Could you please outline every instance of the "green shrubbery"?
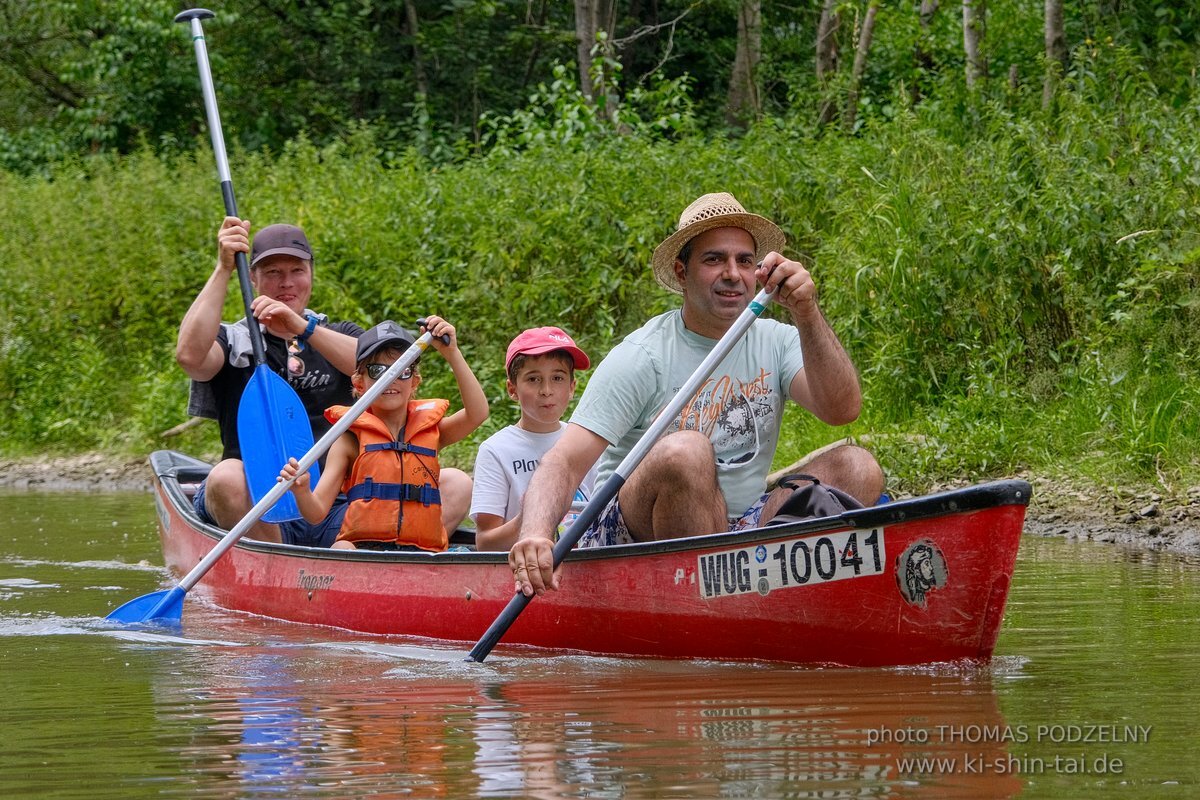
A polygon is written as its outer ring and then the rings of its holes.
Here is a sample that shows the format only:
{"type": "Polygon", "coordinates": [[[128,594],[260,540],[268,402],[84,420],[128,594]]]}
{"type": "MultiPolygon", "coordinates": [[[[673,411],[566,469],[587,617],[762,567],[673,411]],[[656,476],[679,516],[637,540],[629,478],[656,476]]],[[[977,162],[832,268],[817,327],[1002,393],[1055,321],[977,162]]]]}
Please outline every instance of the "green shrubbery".
{"type": "MultiPolygon", "coordinates": [[[[1200,115],[1195,107],[1166,108],[1117,49],[1108,49],[1074,71],[1075,86],[1052,113],[1029,112],[1031,100],[1002,92],[988,99],[945,94],[914,109],[898,96],[889,121],[870,117],[855,135],[816,131],[806,118],[768,119],[737,140],[676,132],[678,141],[592,129],[569,141],[536,136],[538,126],[562,121],[515,116],[495,138],[510,145],[452,165],[432,165],[413,152],[384,154],[369,127],[321,148],[300,138],[278,155],[232,153],[240,210],[258,226],[285,219],[305,226],[317,250],[315,307],[362,324],[439,312],[459,326],[465,352],[494,403],[487,429],[446,455],[469,466],[477,441],[516,415],[503,390],[502,354],[512,336],[527,325],[560,324],[596,357],[650,314],[677,304],[650,278],[649,257],[685,205],[702,192],[724,189],[786,228],[793,255],[810,259],[827,313],[862,372],[868,398],[863,417],[849,432],[868,435],[900,487],[918,489],[937,477],[1001,475],[1025,467],[1174,478],[1195,474],[1200,429],[1197,362],[1200,236],[1200,115]]],[[[149,154],[62,164],[47,177],[0,176],[0,397],[0,439],[8,452],[105,448],[136,452],[169,445],[211,454],[217,449],[214,424],[165,442],[159,433],[185,419],[186,381],[171,356],[178,321],[211,269],[221,209],[210,153],[167,159],[149,154]]],[[[794,412],[779,463],[842,434],[794,412]]],[[[427,358],[423,394],[454,396],[450,373],[427,358]]],[[[233,292],[226,318],[240,317],[241,299],[233,292]]]]}

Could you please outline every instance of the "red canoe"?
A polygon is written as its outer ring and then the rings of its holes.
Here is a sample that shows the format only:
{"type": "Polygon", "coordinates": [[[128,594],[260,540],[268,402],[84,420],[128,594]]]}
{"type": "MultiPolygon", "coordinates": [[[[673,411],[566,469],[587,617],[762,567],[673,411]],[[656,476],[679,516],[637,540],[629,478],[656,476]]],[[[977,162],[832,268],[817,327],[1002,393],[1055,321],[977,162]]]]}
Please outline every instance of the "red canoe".
{"type": "MultiPolygon", "coordinates": [[[[602,654],[679,658],[739,659],[856,666],[907,665],[990,657],[999,633],[1031,487],[1025,481],[1007,480],[849,512],[837,516],[740,532],[574,552],[565,560],[562,590],[534,599],[507,632],[502,642],[602,654]]],[[[438,554],[327,550],[242,540],[219,560],[190,592],[220,607],[301,623],[331,626],[368,633],[409,635],[472,643],[482,635],[513,595],[512,577],[504,553],[478,553],[462,547],[438,554]]],[[[225,533],[200,522],[191,509],[190,488],[208,472],[209,465],[171,450],[151,455],[161,536],[167,566],[178,578],[188,573],[225,533]]]]}

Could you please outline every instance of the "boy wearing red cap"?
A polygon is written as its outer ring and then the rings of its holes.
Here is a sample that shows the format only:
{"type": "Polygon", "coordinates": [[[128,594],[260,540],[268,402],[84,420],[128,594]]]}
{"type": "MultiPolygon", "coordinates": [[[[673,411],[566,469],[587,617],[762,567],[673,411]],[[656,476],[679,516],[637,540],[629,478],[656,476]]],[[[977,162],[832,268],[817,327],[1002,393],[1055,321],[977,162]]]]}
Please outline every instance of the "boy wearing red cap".
{"type": "MultiPolygon", "coordinates": [[[[590,367],[589,358],[564,331],[556,327],[540,327],[522,332],[510,344],[506,353],[507,393],[521,407],[520,421],[492,435],[481,445],[476,458],[470,515],[476,524],[476,547],[480,550],[508,550],[516,540],[521,500],[530,479],[541,458],[557,441],[566,428],[561,419],[573,397],[576,384],[574,371],[590,367]]],[[[574,503],[581,504],[588,501],[595,482],[597,469],[593,466],[575,492],[574,503]]]]}

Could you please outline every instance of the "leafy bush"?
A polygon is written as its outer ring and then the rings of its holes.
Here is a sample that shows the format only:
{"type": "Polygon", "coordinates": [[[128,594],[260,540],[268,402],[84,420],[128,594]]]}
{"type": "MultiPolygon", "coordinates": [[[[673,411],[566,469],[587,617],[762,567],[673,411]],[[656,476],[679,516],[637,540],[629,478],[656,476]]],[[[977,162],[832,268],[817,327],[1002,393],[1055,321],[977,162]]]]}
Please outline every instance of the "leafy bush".
{"type": "MultiPolygon", "coordinates": [[[[731,190],[749,210],[777,219],[789,236],[788,255],[809,260],[826,313],[862,372],[867,401],[863,418],[848,431],[874,436],[889,471],[903,488],[940,475],[981,476],[1054,463],[1167,477],[1197,469],[1197,332],[1200,183],[1200,114],[1161,100],[1131,54],[1119,47],[1099,46],[1075,56],[1066,93],[1052,113],[1013,111],[1033,99],[1002,92],[957,98],[951,91],[914,107],[898,94],[891,118],[871,117],[855,134],[813,130],[802,114],[767,119],[738,138],[650,127],[621,134],[578,116],[580,101],[568,78],[538,94],[525,114],[497,120],[490,153],[449,163],[398,146],[389,132],[362,124],[328,145],[297,138],[278,154],[231,152],[241,211],[258,226],[285,220],[304,225],[316,248],[316,308],[363,324],[440,313],[459,326],[463,348],[493,403],[493,418],[478,436],[448,453],[448,461],[469,467],[477,441],[517,416],[504,394],[502,357],[509,340],[524,327],[558,323],[596,358],[648,316],[678,304],[650,278],[649,255],[689,202],[704,191],[731,190]]],[[[113,447],[141,450],[167,445],[158,433],[184,420],[186,382],[171,358],[177,323],[213,266],[215,230],[222,212],[210,153],[165,158],[144,150],[127,157],[62,163],[42,177],[0,173],[0,317],[0,394],[10,412],[0,420],[5,449],[113,447]]],[[[779,459],[782,463],[843,434],[792,411],[779,459]]],[[[430,357],[423,370],[426,396],[457,396],[449,371],[430,357]]],[[[689,113],[668,86],[645,107],[689,113]]],[[[212,452],[214,428],[189,433],[185,445],[212,452]]],[[[226,318],[242,316],[236,290],[227,302],[226,318]]]]}

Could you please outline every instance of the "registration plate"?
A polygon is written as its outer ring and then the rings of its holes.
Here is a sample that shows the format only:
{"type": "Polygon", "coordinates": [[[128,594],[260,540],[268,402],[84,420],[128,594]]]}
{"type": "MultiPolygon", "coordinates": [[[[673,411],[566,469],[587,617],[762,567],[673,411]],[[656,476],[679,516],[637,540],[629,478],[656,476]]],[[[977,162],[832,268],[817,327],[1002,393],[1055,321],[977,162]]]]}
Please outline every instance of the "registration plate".
{"type": "Polygon", "coordinates": [[[698,558],[699,586],[702,598],[707,599],[756,592],[764,596],[775,590],[881,574],[885,563],[884,528],[847,531],[747,547],[703,555],[698,558]]]}

